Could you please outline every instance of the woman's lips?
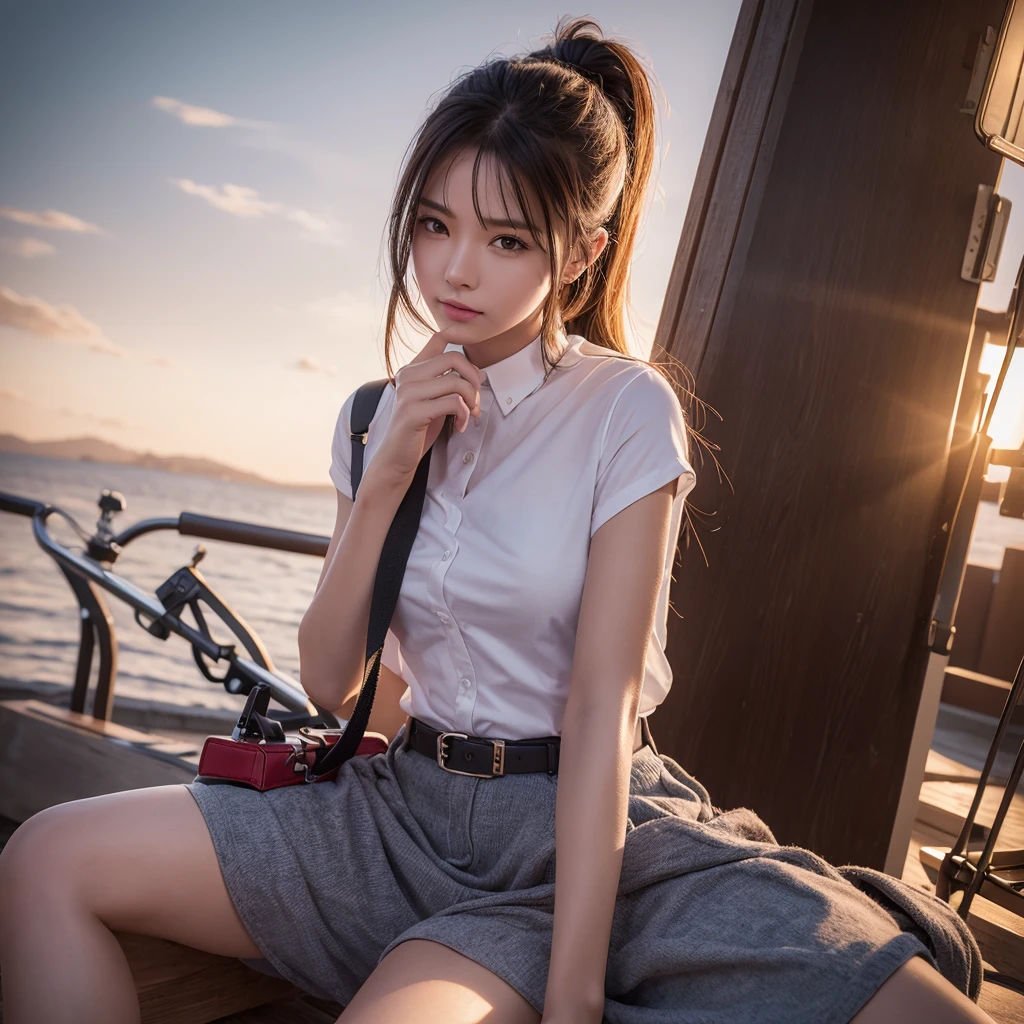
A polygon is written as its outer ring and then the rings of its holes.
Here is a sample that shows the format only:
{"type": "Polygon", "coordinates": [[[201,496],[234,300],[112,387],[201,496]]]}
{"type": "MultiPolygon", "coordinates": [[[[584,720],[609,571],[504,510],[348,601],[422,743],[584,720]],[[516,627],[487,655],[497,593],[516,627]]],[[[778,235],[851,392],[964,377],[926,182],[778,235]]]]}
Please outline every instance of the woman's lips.
{"type": "Polygon", "coordinates": [[[461,308],[442,301],[442,305],[445,313],[450,319],[460,322],[467,322],[472,319],[481,314],[477,311],[461,308]]]}

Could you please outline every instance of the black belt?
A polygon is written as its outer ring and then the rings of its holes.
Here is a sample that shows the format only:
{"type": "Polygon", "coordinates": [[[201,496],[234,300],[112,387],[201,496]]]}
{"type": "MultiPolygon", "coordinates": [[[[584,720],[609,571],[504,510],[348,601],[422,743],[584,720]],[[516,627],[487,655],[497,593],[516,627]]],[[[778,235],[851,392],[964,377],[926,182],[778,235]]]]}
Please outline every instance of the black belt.
{"type": "Polygon", "coordinates": [[[560,737],[555,736],[517,740],[505,740],[471,736],[457,732],[435,730],[418,719],[410,717],[403,746],[434,759],[439,766],[452,773],[488,778],[511,774],[543,771],[556,775],[558,768],[560,737]]]}

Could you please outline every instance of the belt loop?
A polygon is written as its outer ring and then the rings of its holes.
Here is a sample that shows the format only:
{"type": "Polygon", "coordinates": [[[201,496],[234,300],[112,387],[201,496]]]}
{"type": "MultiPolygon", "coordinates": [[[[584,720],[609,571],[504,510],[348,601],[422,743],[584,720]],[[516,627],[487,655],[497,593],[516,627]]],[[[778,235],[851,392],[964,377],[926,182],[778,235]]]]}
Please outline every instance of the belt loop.
{"type": "Polygon", "coordinates": [[[550,775],[557,774],[559,757],[559,745],[549,740],[545,745],[547,749],[547,756],[548,764],[547,773],[550,775]]]}

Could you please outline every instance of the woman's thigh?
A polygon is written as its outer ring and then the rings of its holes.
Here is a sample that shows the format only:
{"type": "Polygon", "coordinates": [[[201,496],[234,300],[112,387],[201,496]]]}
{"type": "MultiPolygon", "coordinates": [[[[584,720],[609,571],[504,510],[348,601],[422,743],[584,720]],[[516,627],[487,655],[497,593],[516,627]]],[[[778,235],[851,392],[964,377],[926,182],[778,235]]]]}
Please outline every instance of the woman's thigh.
{"type": "Polygon", "coordinates": [[[908,1024],[994,1024],[990,1016],[938,972],[922,957],[914,956],[895,971],[852,1019],[851,1024],[887,1024],[896,1020],[908,1024]]]}
{"type": "Polygon", "coordinates": [[[46,912],[59,918],[50,922],[58,929],[61,907],[90,912],[112,930],[159,937],[208,952],[238,958],[258,958],[263,956],[248,934],[228,894],[205,819],[185,785],[165,785],[91,797],[56,805],[34,815],[17,829],[0,856],[0,909],[16,918],[46,912]]]}
{"type": "Polygon", "coordinates": [[[338,1024],[377,1024],[381,1022],[414,1020],[427,1024],[537,1024],[541,1017],[518,992],[502,979],[471,959],[440,943],[422,939],[409,939],[396,946],[381,962],[361,987],[338,1020],[338,1024]]]}

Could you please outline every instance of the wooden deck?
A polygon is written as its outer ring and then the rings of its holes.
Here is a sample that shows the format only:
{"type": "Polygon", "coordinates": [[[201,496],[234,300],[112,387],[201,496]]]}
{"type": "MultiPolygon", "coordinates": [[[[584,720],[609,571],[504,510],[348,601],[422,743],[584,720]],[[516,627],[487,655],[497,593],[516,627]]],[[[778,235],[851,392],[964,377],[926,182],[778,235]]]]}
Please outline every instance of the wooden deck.
{"type": "MultiPolygon", "coordinates": [[[[934,895],[936,889],[922,862],[922,850],[952,848],[974,795],[981,772],[974,765],[982,765],[992,733],[980,727],[976,716],[945,714],[936,731],[936,742],[946,753],[930,750],[917,816],[902,877],[908,883],[934,895]]],[[[981,948],[986,967],[1009,975],[1024,984],[1024,918],[977,896],[972,905],[967,921],[981,948]]],[[[1024,994],[991,982],[983,982],[980,1004],[999,1024],[1024,1024],[1024,994]]],[[[977,821],[984,826],[990,825],[1002,795],[1009,763],[1020,742],[1019,736],[1010,736],[1005,743],[980,807],[977,821]]],[[[995,850],[1024,850],[1024,794],[1016,791],[995,850]]]]}
{"type": "MultiPolygon", "coordinates": [[[[144,1024],[197,1024],[201,1021],[219,1024],[332,1024],[343,1010],[340,1005],[316,999],[229,958],[217,958],[166,943],[175,953],[175,968],[166,971],[167,954],[158,941],[119,935],[123,946],[135,943],[128,956],[140,988],[144,1024]],[[214,1017],[202,1008],[212,999],[224,997],[226,972],[237,973],[243,985],[258,985],[264,1005],[214,1017]],[[177,1008],[181,993],[188,991],[193,1009],[181,1014],[177,1008]]],[[[987,746],[983,731],[957,728],[953,733],[937,731],[937,744],[944,752],[931,750],[903,880],[931,893],[936,890],[921,861],[921,849],[951,847],[980,775],[970,764],[980,764],[987,746]]],[[[968,923],[980,943],[987,966],[1024,981],[1024,918],[976,898],[968,923]]],[[[75,730],[81,738],[101,742],[110,734],[129,744],[134,736],[165,765],[161,755],[197,751],[205,735],[165,729],[167,742],[155,744],[152,736],[136,733],[127,726],[105,725],[96,736],[88,722],[77,722],[75,730]]],[[[983,984],[980,1004],[998,1024],[1024,1024],[1024,995],[990,981],[983,984]]],[[[999,849],[1024,849],[1024,796],[1018,791],[1003,830],[999,849]]],[[[0,744],[36,741],[33,731],[53,724],[51,713],[45,711],[20,723],[21,734],[4,733],[4,719],[0,714],[0,744]]],[[[983,802],[979,821],[989,824],[1002,788],[993,786],[983,802]]],[[[125,773],[120,760],[127,746],[105,742],[102,747],[113,759],[111,771],[125,773]]],[[[0,848],[17,827],[12,817],[0,817],[0,848]]],[[[95,751],[85,751],[88,761],[95,767],[95,751]]],[[[997,772],[1007,768],[1005,757],[997,763],[997,772]]]]}

